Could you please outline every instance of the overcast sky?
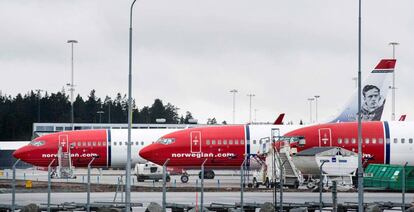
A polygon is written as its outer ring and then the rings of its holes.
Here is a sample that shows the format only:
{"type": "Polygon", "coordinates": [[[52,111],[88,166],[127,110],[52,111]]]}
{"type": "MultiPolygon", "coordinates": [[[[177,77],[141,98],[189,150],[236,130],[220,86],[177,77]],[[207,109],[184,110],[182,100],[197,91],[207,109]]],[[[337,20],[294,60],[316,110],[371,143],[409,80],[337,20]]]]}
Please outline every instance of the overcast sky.
{"type": "MultiPolygon", "coordinates": [[[[273,121],[281,111],[287,113],[286,119],[297,123],[300,119],[309,122],[309,97],[319,94],[318,108],[319,120],[327,119],[340,110],[354,91],[355,82],[351,79],[357,75],[358,43],[358,1],[306,0],[289,1],[265,0],[257,1],[237,0],[138,0],[135,5],[133,20],[133,95],[139,107],[152,104],[156,97],[180,107],[179,113],[184,114],[188,109],[202,124],[211,116],[220,121],[232,122],[232,95],[229,91],[236,88],[239,92],[236,97],[236,123],[246,123],[249,118],[249,93],[253,93],[252,110],[257,109],[256,118],[259,122],[273,121]]],[[[71,38],[80,41],[75,46],[75,92],[86,98],[92,88],[100,98],[108,95],[113,97],[119,92],[127,94],[129,8],[132,1],[86,0],[70,1],[66,0],[14,1],[0,0],[0,89],[3,94],[14,95],[38,88],[51,92],[60,91],[70,80],[70,45],[65,42],[71,38]]],[[[387,44],[392,40],[401,43],[396,50],[398,60],[396,70],[397,95],[396,114],[408,114],[408,120],[414,120],[413,82],[414,78],[414,0],[363,0],[362,51],[362,73],[365,77],[381,58],[392,57],[392,48],[387,44]]],[[[385,119],[390,119],[391,113],[389,107],[384,111],[385,119]]]]}

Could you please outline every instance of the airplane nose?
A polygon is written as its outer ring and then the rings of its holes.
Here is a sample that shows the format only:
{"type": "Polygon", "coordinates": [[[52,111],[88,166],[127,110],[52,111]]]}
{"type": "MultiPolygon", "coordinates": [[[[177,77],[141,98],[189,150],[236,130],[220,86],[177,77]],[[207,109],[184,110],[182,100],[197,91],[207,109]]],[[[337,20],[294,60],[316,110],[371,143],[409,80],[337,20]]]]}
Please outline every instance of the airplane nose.
{"type": "Polygon", "coordinates": [[[146,160],[150,160],[151,153],[152,151],[150,146],[147,146],[145,147],[139,151],[139,155],[144,159],[146,160]]]}
{"type": "Polygon", "coordinates": [[[158,155],[156,149],[157,148],[152,145],[151,145],[144,147],[139,153],[140,156],[146,160],[150,161],[154,163],[158,164],[159,161],[157,159],[158,155]]]}
{"type": "Polygon", "coordinates": [[[29,155],[27,147],[22,147],[14,151],[12,155],[13,155],[13,157],[17,159],[21,159],[22,161],[26,161],[27,158],[31,156],[29,155]]]}

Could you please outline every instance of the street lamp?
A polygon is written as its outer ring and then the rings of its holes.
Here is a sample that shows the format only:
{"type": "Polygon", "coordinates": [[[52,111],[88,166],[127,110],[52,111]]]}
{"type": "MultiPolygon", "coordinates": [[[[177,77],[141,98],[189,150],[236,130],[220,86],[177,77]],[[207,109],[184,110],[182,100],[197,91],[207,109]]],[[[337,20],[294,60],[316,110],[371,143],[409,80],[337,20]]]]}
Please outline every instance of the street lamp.
{"type": "Polygon", "coordinates": [[[130,17],[129,38],[129,67],[128,88],[128,132],[127,153],[126,174],[125,196],[125,210],[126,212],[130,212],[131,208],[131,140],[132,118],[132,21],[133,7],[136,1],[137,0],[134,0],[131,5],[130,8],[130,17]]]}
{"type": "Polygon", "coordinates": [[[112,102],[110,97],[107,97],[105,101],[103,102],[106,103],[108,104],[108,123],[111,123],[111,104],[112,102]]]}
{"type": "Polygon", "coordinates": [[[37,122],[40,123],[40,108],[41,94],[40,92],[44,91],[40,89],[36,89],[37,93],[38,103],[38,113],[37,122]]]}
{"type": "MultiPolygon", "coordinates": [[[[395,69],[393,72],[392,92],[392,121],[395,121],[395,88],[396,90],[395,83],[395,69]]],[[[390,42],[389,45],[391,45],[393,50],[393,59],[395,59],[395,46],[399,45],[399,43],[397,42],[390,42]]]]}
{"type": "Polygon", "coordinates": [[[315,118],[317,123],[318,123],[318,98],[321,96],[318,95],[313,96],[315,97],[315,116],[316,114],[315,118]]]}
{"type": "Polygon", "coordinates": [[[233,124],[235,124],[235,100],[236,92],[237,94],[238,90],[234,89],[229,91],[232,93],[233,93],[233,124]]]}
{"type": "Polygon", "coordinates": [[[312,123],[312,101],[316,100],[313,98],[308,98],[307,100],[309,101],[310,111],[310,123],[312,123]]]}
{"type": "Polygon", "coordinates": [[[71,126],[72,130],[74,130],[73,126],[74,122],[74,113],[73,104],[74,98],[73,100],[74,88],[74,66],[73,47],[75,43],[79,43],[78,42],[77,40],[68,40],[67,43],[71,44],[71,83],[66,84],[69,86],[70,86],[71,96],[71,126]]]}
{"type": "Polygon", "coordinates": [[[101,111],[97,111],[97,114],[99,114],[99,123],[102,123],[101,117],[104,112],[105,111],[99,110],[101,111]]]}
{"type": "Polygon", "coordinates": [[[252,123],[252,106],[251,108],[252,104],[252,97],[255,97],[255,94],[249,94],[247,95],[249,98],[250,105],[249,110],[249,124],[252,123]]]}

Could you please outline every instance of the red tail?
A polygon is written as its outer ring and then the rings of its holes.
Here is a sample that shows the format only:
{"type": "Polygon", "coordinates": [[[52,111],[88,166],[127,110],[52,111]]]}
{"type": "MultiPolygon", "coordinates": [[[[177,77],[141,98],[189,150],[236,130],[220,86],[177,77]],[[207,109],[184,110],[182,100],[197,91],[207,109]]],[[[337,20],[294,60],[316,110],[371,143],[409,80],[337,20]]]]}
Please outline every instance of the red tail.
{"type": "Polygon", "coordinates": [[[283,119],[285,115],[285,113],[281,113],[278,117],[273,124],[276,125],[282,125],[283,123],[283,119]]]}

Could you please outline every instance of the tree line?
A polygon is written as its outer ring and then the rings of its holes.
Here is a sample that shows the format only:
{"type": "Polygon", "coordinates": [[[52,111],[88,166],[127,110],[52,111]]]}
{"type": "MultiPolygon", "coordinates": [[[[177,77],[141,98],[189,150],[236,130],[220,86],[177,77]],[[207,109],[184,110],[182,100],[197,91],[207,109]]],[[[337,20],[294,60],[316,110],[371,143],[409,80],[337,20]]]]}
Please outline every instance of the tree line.
{"type": "MultiPolygon", "coordinates": [[[[34,122],[71,123],[71,105],[69,96],[63,91],[55,93],[46,93],[41,96],[39,92],[31,91],[24,95],[18,94],[14,97],[0,94],[0,140],[30,140],[32,133],[32,126],[34,122]]],[[[92,90],[85,101],[79,94],[76,98],[73,105],[74,113],[74,123],[127,123],[128,103],[128,98],[119,92],[114,99],[108,96],[102,99],[95,95],[95,90],[92,90]]],[[[156,123],[156,119],[165,119],[165,124],[189,124],[193,117],[191,112],[187,111],[184,116],[179,116],[177,112],[179,108],[169,103],[165,104],[159,99],[155,99],[151,106],[145,106],[140,109],[133,103],[133,123],[156,123]]]]}

